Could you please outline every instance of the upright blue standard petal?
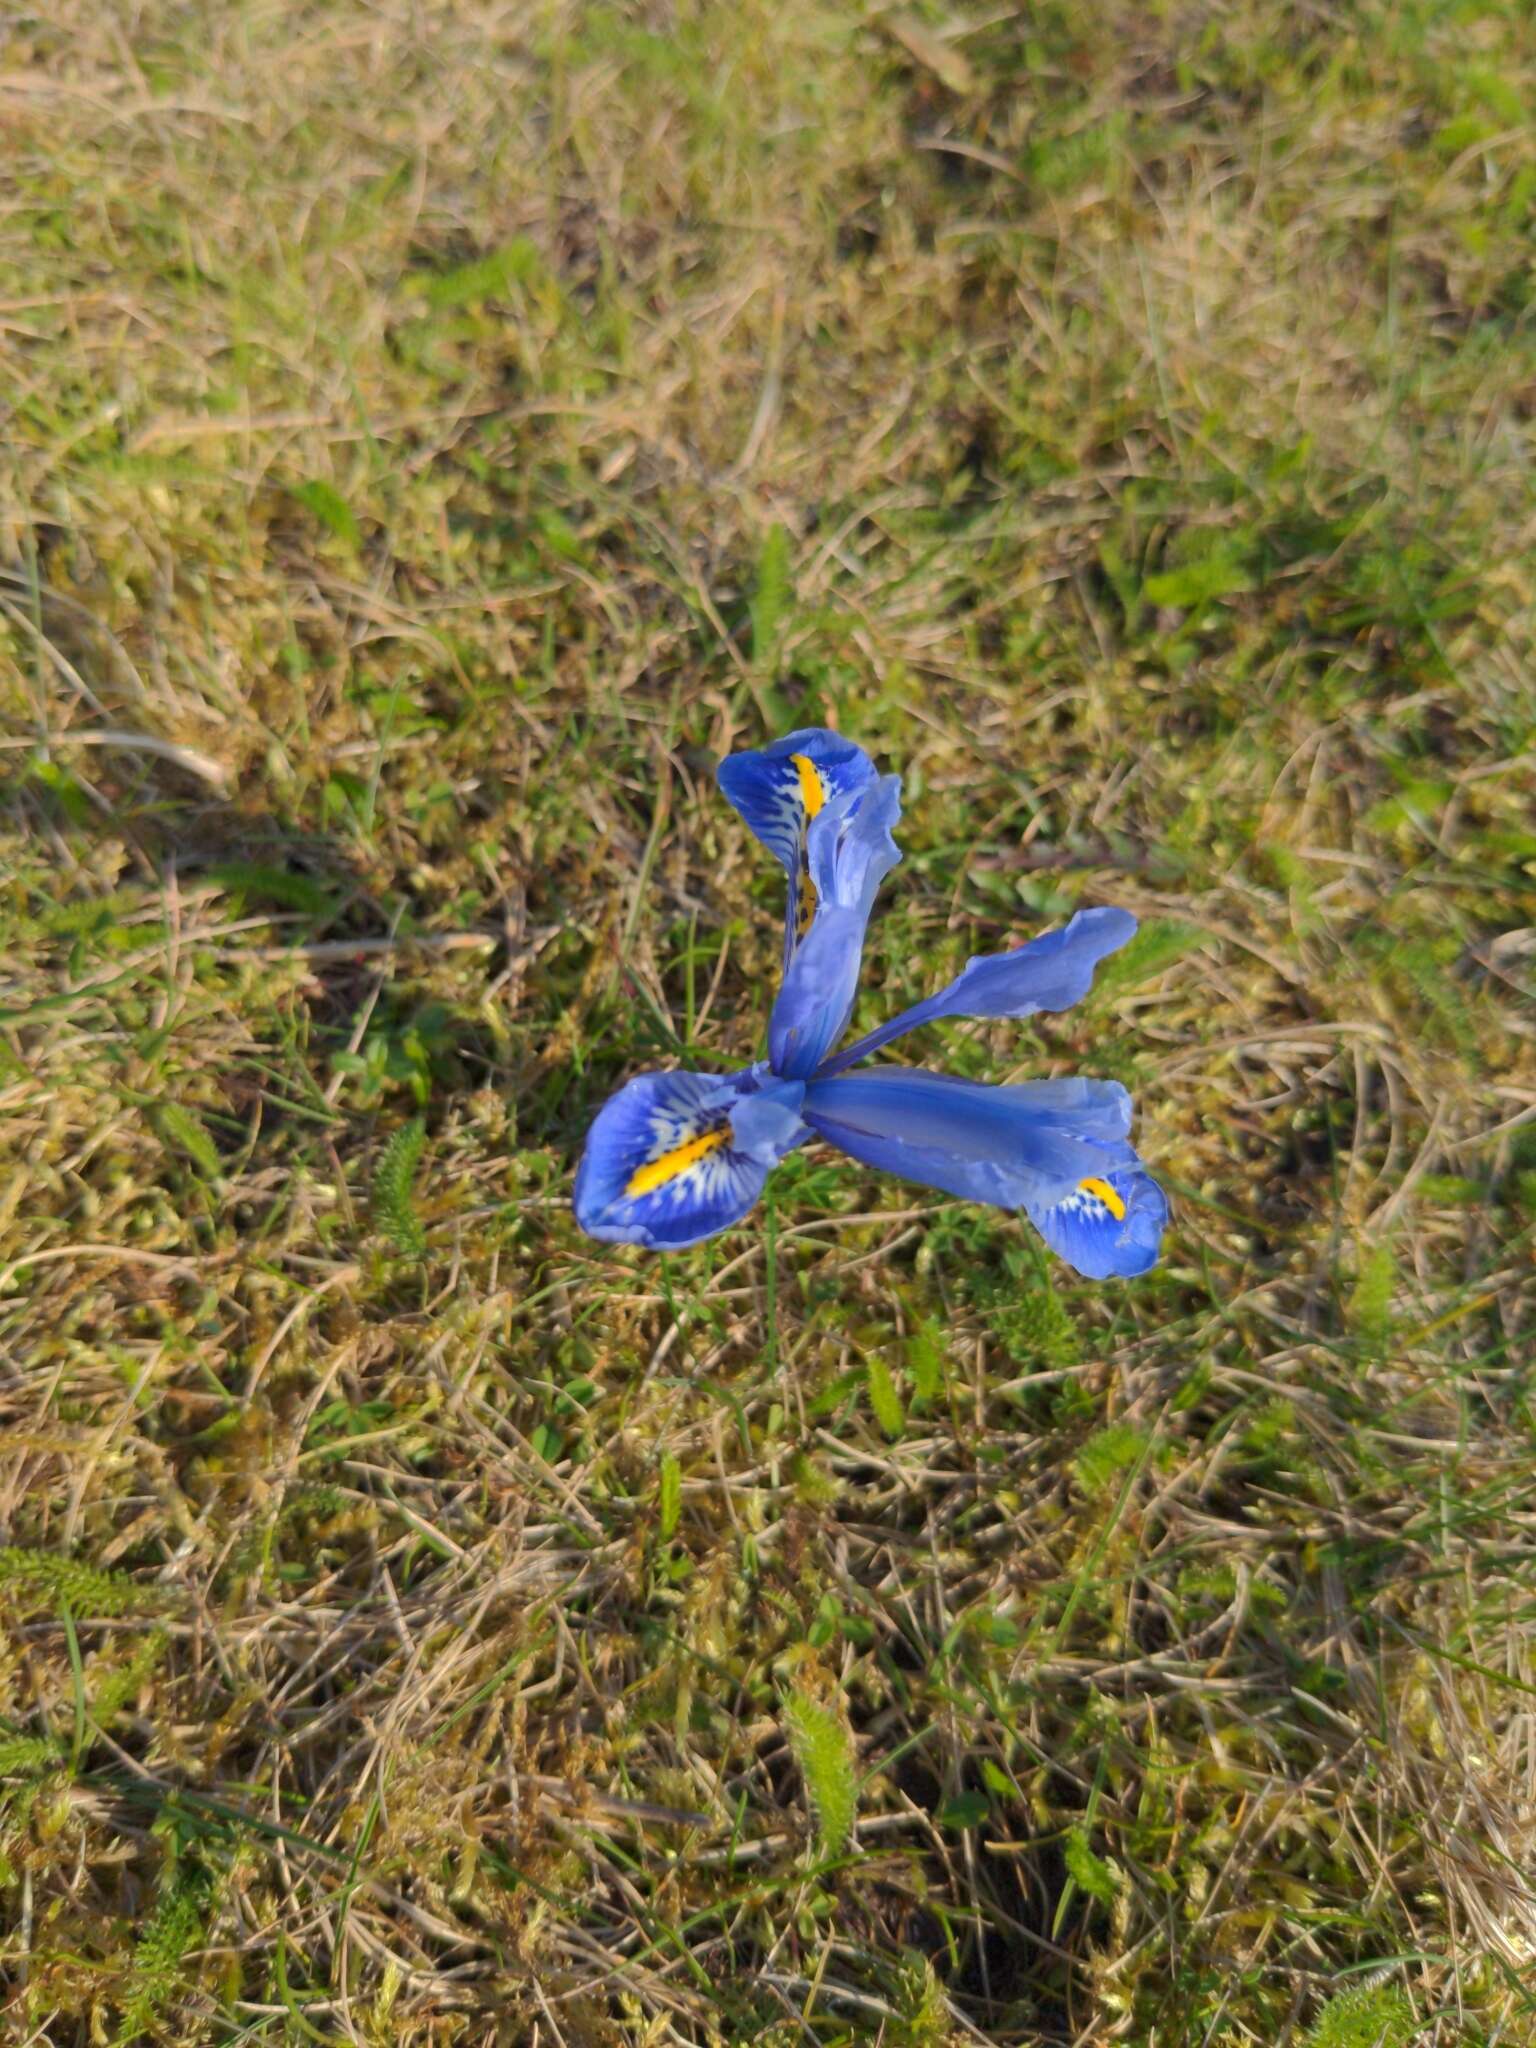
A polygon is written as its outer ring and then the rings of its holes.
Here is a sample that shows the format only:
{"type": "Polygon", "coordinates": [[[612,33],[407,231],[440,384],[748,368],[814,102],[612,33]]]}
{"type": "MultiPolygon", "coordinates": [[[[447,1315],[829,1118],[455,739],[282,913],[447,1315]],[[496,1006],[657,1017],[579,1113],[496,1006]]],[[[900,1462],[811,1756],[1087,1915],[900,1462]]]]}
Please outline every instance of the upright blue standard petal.
{"type": "Polygon", "coordinates": [[[795,946],[808,930],[817,901],[808,863],[809,828],[825,807],[868,786],[875,778],[875,769],[864,749],[826,728],[799,729],[762,750],[737,753],[723,759],[716,770],[719,787],[750,828],[785,868],[789,884],[784,960],[786,970],[795,946]]]}
{"type": "Polygon", "coordinates": [[[720,761],[716,775],[721,790],[754,833],[792,875],[799,864],[806,824],[830,801],[873,782],[876,772],[868,755],[857,744],[826,728],[797,729],[764,749],[731,754],[720,761]]]}
{"type": "Polygon", "coordinates": [[[864,1074],[817,1078],[807,1086],[802,1115],[814,1130],[862,1162],[968,1199],[1024,1210],[1059,1256],[1091,1278],[1141,1273],[1156,1262],[1167,1204],[1127,1141],[1131,1101],[1119,1083],[1078,1078],[996,1087],[910,1069],[876,1068],[864,1074]]]}
{"type": "Polygon", "coordinates": [[[901,857],[891,833],[900,816],[900,778],[889,776],[833,800],[811,822],[808,837],[808,875],[814,908],[806,936],[793,948],[769,1025],[770,1064],[776,1073],[805,1080],[845,1032],[856,996],[865,930],[881,879],[901,857]]]}
{"type": "Polygon", "coordinates": [[[573,1208],[581,1228],[596,1238],[666,1250],[693,1245],[740,1220],[755,1204],[770,1168],[808,1134],[799,1113],[804,1091],[799,1082],[780,1080],[761,1065],[724,1077],[683,1072],[641,1074],[608,1100],[591,1127],[576,1178],[573,1208]]]}
{"type": "Polygon", "coordinates": [[[1072,1007],[1087,994],[1100,959],[1127,943],[1137,929],[1137,919],[1129,911],[1105,906],[1077,912],[1063,928],[1048,932],[1009,953],[973,957],[958,977],[942,990],[905,1011],[827,1061],[823,1072],[837,1074],[908,1032],[946,1015],[1020,1019],[1041,1011],[1058,1012],[1072,1007]]]}

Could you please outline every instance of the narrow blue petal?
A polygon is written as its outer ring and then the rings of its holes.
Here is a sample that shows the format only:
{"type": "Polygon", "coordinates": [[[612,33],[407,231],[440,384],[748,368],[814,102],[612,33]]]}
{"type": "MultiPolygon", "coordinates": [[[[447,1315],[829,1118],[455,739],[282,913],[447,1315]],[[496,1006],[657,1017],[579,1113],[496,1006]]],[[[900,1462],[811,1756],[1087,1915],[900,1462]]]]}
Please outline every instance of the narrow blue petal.
{"type": "Polygon", "coordinates": [[[818,900],[808,865],[810,826],[824,810],[868,786],[875,779],[874,765],[861,747],[824,727],[796,730],[762,750],[733,754],[720,761],[716,776],[723,793],[762,843],[777,857],[789,877],[783,966],[787,971],[797,943],[806,936],[818,900]]]}
{"type": "Polygon", "coordinates": [[[667,1250],[693,1245],[740,1220],[756,1202],[771,1166],[807,1135],[799,1113],[803,1087],[774,1077],[761,1065],[725,1077],[684,1072],[640,1074],[604,1104],[589,1132],[575,1182],[574,1205],[577,1222],[591,1237],[667,1250]]]}
{"type": "Polygon", "coordinates": [[[901,858],[891,833],[900,816],[900,778],[889,776],[833,800],[811,822],[807,845],[807,875],[813,892],[814,912],[804,938],[793,948],[769,1025],[770,1064],[777,1073],[799,1079],[808,1078],[845,1031],[856,997],[865,931],[881,879],[901,858]]]}
{"type": "Polygon", "coordinates": [[[1092,1279],[1141,1273],[1155,1262],[1167,1212],[1166,1201],[1126,1140],[1132,1111],[1129,1096],[1117,1082],[1077,1078],[995,1087],[911,1069],[878,1067],[862,1074],[813,1079],[806,1088],[802,1115],[811,1128],[864,1163],[972,1200],[1025,1211],[1054,1251],[1092,1279]]]}
{"type": "Polygon", "coordinates": [[[1059,1012],[1075,1005],[1088,993],[1099,960],[1125,944],[1135,933],[1138,921],[1126,910],[1098,906],[1076,913],[1063,928],[1048,932],[1010,953],[973,957],[958,977],[941,991],[905,1011],[827,1061],[825,1074],[837,1074],[900,1036],[938,1018],[955,1015],[997,1018],[1023,1018],[1041,1011],[1059,1012]]]}

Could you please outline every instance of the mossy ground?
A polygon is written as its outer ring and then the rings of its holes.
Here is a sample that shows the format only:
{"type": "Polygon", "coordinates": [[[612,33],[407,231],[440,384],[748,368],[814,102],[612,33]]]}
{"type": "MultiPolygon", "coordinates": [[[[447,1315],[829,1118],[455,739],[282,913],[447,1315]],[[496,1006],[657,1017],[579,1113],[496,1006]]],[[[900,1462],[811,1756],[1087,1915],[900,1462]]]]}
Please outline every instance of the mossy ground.
{"type": "Polygon", "coordinates": [[[574,0],[62,0],[0,18],[0,1144],[0,1973],[7,2040],[85,2042],[1303,2044],[1536,2041],[1536,1406],[1533,1401],[1536,394],[1536,20],[1527,6],[1381,0],[1331,8],[1075,1],[898,16],[817,0],[581,5],[574,0]],[[989,1078],[1084,1069],[1124,1079],[1177,1214],[1164,1267],[1133,1286],[1080,1286],[1010,1217],[940,1200],[814,1150],[788,1161],[748,1226],[667,1261],[582,1240],[567,1201],[585,1123],[626,1074],[665,1061],[735,1067],[759,1049],[776,959],[779,885],[711,784],[719,753],[809,720],[836,722],[906,775],[906,850],[868,949],[869,1019],[1089,900],[1129,905],[1145,932],[1070,1016],[933,1032],[924,1056],[989,1078]]]}

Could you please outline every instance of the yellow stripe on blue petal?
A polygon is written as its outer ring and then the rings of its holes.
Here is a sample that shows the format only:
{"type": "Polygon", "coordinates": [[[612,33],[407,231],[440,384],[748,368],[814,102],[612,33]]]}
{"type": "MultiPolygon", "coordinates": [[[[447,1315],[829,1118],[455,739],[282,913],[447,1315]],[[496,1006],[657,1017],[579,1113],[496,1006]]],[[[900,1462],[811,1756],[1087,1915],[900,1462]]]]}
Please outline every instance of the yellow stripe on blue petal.
{"type": "Polygon", "coordinates": [[[1126,1202],[1108,1181],[1098,1177],[1087,1177],[1077,1183],[1080,1191],[1094,1198],[1104,1206],[1116,1221],[1123,1221],[1126,1214],[1126,1202]]]}
{"type": "Polygon", "coordinates": [[[789,757],[798,774],[801,798],[809,818],[815,818],[826,803],[826,789],[820,772],[815,763],[806,755],[797,753],[789,757]]]}
{"type": "Polygon", "coordinates": [[[794,935],[797,943],[805,938],[813,921],[818,901],[817,892],[810,875],[806,833],[809,821],[817,816],[826,803],[826,787],[820,771],[807,755],[797,753],[788,757],[798,776],[800,797],[806,816],[800,835],[800,854],[794,917],[794,935]]]}
{"type": "Polygon", "coordinates": [[[624,1187],[625,1198],[641,1196],[667,1184],[686,1172],[700,1160],[728,1142],[730,1134],[729,1125],[723,1125],[672,1148],[637,1169],[624,1187]]]}
{"type": "Polygon", "coordinates": [[[818,902],[817,892],[809,873],[808,864],[803,864],[799,877],[795,908],[795,936],[797,943],[805,938],[813,922],[818,902]]]}

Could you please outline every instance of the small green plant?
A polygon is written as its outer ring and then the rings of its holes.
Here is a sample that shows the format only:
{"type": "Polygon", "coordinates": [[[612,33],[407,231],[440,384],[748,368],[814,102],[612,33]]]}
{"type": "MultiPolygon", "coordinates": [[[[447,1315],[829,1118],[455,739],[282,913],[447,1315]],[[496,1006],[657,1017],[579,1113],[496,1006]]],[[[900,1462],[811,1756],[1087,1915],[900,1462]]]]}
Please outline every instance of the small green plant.
{"type": "Polygon", "coordinates": [[[1116,1422],[1096,1431],[1082,1445],[1074,1462],[1079,1483],[1087,1496],[1098,1497],[1107,1494],[1148,1454],[1148,1438],[1130,1423],[1116,1422]]]}
{"type": "Polygon", "coordinates": [[[1371,1248],[1362,1262],[1349,1302],[1348,1312],[1350,1324],[1372,1350],[1379,1354],[1389,1338],[1392,1326],[1392,1304],[1397,1274],[1396,1257],[1391,1242],[1384,1241],[1371,1248]]]}
{"type": "Polygon", "coordinates": [[[61,1754],[56,1744],[47,1737],[12,1736],[0,1738],[0,1778],[33,1776],[57,1763],[61,1754]]]}
{"type": "Polygon", "coordinates": [[[663,1541],[668,1541],[677,1530],[681,1512],[681,1470],[677,1457],[667,1452],[661,1459],[658,1489],[658,1528],[663,1541]]]}
{"type": "Polygon", "coordinates": [[[123,1996],[116,2048],[127,2048],[152,2028],[158,2016],[181,1987],[183,1961],[204,1939],[208,1902],[206,1885],[199,1872],[178,1872],[165,1884],[154,1910],[135,1945],[123,1996]]]}
{"type": "Polygon", "coordinates": [[[905,1345],[905,1363],[912,1382],[915,1399],[926,1407],[939,1401],[947,1379],[948,1361],[940,1324],[934,1317],[924,1317],[908,1334],[905,1345]]]}
{"type": "Polygon", "coordinates": [[[819,1854],[825,1859],[838,1854],[849,1836],[856,1812],[857,1792],[856,1762],[851,1735],[844,1715],[798,1687],[784,1700],[783,1715],[791,1746],[801,1771],[817,1825],[819,1854]]]}
{"type": "Polygon", "coordinates": [[[1086,1829],[1075,1828],[1069,1831],[1064,1848],[1064,1861],[1069,1877],[1083,1893],[1105,1907],[1113,1905],[1122,1881],[1116,1869],[1092,1849],[1086,1829]]]}
{"type": "Polygon", "coordinates": [[[154,1121],[161,1136],[168,1144],[185,1154],[197,1168],[203,1180],[211,1184],[220,1178],[222,1163],[216,1144],[200,1119],[181,1103],[167,1101],[160,1104],[154,1113],[154,1121]]]}
{"type": "Polygon", "coordinates": [[[94,1619],[146,1611],[161,1603],[161,1594],[158,1588],[142,1586],[127,1574],[104,1570],[79,1560],[42,1551],[11,1547],[0,1549],[0,1590],[9,1588],[20,1600],[29,1597],[57,1610],[68,1608],[76,1617],[94,1619]]]}
{"type": "Polygon", "coordinates": [[[390,1136],[376,1168],[373,1186],[373,1213],[376,1224],[402,1254],[416,1259],[424,1256],[427,1246],[425,1231],[413,1205],[413,1179],[427,1138],[424,1120],[417,1117],[390,1136]]]}
{"type": "Polygon", "coordinates": [[[361,534],[355,513],[341,493],[328,480],[315,478],[293,486],[293,497],[308,510],[331,535],[342,542],[347,550],[355,553],[361,543],[361,534]]]}
{"type": "Polygon", "coordinates": [[[880,1428],[887,1437],[894,1440],[904,1433],[906,1422],[905,1410],[894,1377],[883,1353],[874,1350],[866,1360],[866,1383],[871,1409],[880,1428]]]}
{"type": "Polygon", "coordinates": [[[51,1774],[62,1773],[66,1758],[59,1744],[47,1736],[0,1735],[0,1887],[14,1883],[17,1873],[12,1853],[20,1848],[28,1823],[46,1791],[51,1774]]]}
{"type": "Polygon", "coordinates": [[[1411,2003],[1397,1986],[1385,1984],[1363,1984],[1349,1988],[1331,1997],[1305,2036],[1303,2048],[1407,2048],[1417,2026],[1411,2003]]]}
{"type": "Polygon", "coordinates": [[[751,603],[753,660],[765,671],[771,670],[776,661],[782,628],[791,611],[794,595],[791,575],[789,535],[783,525],[775,524],[767,532],[758,555],[756,588],[751,603]]]}
{"type": "Polygon", "coordinates": [[[90,1702],[91,1717],[100,1726],[106,1726],[135,1699],[165,1655],[169,1640],[164,1630],[154,1630],[146,1637],[124,1664],[106,1672],[98,1680],[94,1674],[90,1702]]]}

